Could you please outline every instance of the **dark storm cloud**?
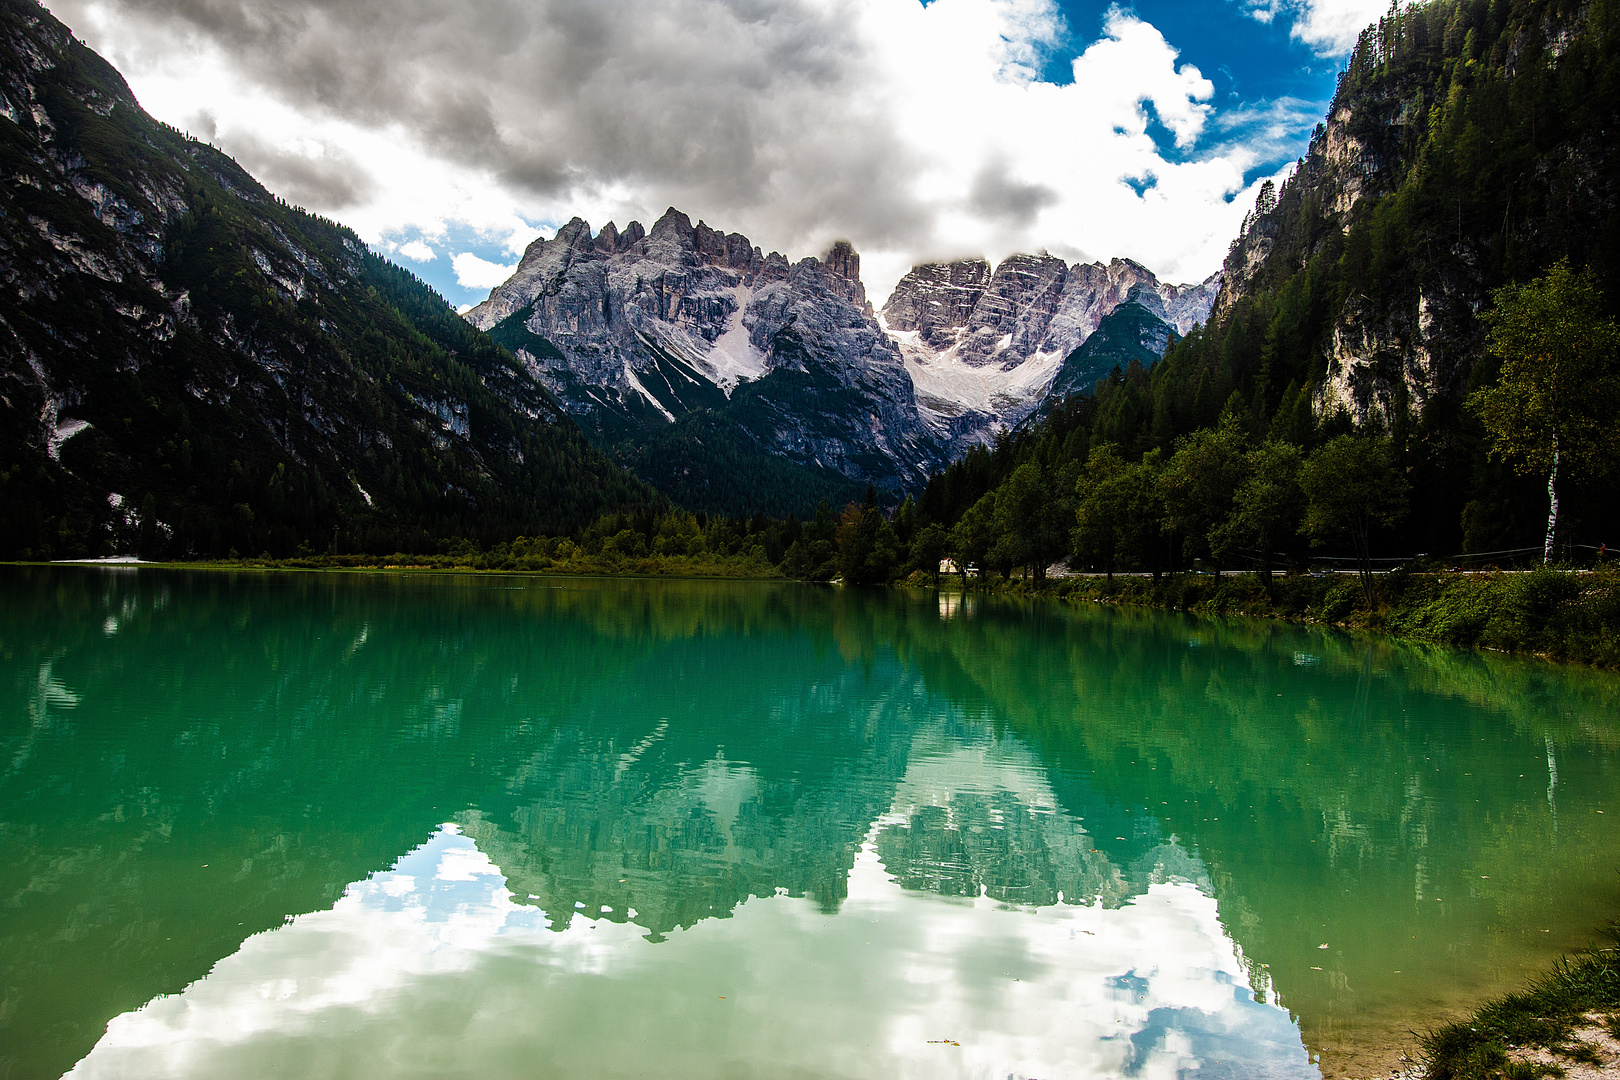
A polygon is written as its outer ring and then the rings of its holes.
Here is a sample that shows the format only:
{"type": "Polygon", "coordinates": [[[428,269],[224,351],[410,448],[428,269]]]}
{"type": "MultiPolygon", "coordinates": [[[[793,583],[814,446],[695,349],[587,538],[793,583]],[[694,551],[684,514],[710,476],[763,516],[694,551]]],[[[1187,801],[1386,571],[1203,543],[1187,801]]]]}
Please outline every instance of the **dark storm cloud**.
{"type": "Polygon", "coordinates": [[[361,203],[373,194],[375,185],[368,173],[355,161],[335,148],[325,147],[322,156],[314,157],[291,152],[268,144],[254,136],[237,133],[222,141],[222,148],[251,174],[288,201],[305,206],[339,210],[361,203]]]}
{"type": "Polygon", "coordinates": [[[975,178],[969,197],[971,209],[988,218],[1021,228],[1031,224],[1042,209],[1058,201],[1058,193],[1045,185],[1019,182],[1009,177],[1004,161],[988,163],[975,178]]]}
{"type": "MultiPolygon", "coordinates": [[[[650,204],[674,204],[726,224],[739,217],[797,237],[835,226],[877,242],[927,230],[931,214],[907,194],[909,165],[882,110],[862,108],[865,48],[854,32],[853,8],[807,0],[477,0],[449,5],[438,0],[103,0],[163,51],[179,36],[215,44],[247,75],[290,104],[369,126],[400,126],[436,156],[487,171],[516,188],[545,197],[629,186],[650,204]]],[[[266,172],[306,170],[298,182],[352,200],[342,167],[266,158],[266,172]]],[[[69,24],[82,21],[91,0],[55,4],[69,24]]]]}

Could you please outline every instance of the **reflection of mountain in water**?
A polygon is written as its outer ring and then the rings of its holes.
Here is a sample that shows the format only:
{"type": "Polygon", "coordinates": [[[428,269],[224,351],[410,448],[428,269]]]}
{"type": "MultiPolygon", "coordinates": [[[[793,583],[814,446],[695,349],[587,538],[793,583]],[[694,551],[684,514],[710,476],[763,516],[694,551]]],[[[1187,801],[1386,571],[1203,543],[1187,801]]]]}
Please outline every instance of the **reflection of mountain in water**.
{"type": "Polygon", "coordinates": [[[905,767],[908,726],[915,719],[902,674],[890,661],[867,673],[846,670],[835,660],[810,681],[779,683],[766,673],[794,666],[788,656],[726,657],[738,643],[706,642],[701,661],[684,645],[651,659],[634,677],[644,685],[680,685],[688,661],[757,676],[728,684],[729,700],[717,711],[713,699],[684,706],[711,712],[710,722],[688,716],[662,717],[634,744],[619,734],[623,727],[586,725],[560,730],[521,764],[518,776],[497,812],[474,815],[465,828],[506,872],[518,897],[530,897],[549,913],[554,928],[566,928],[579,904],[593,913],[604,908],[657,934],[727,913],[750,896],[806,895],[834,911],[846,893],[847,874],[870,821],[887,806],[896,780],[905,767]]]}
{"type": "MultiPolygon", "coordinates": [[[[635,923],[656,935],[729,913],[748,897],[807,896],[833,912],[846,895],[849,871],[863,842],[872,837],[887,872],[905,888],[951,896],[980,896],[1033,907],[1063,902],[1117,906],[1159,881],[1204,879],[1196,858],[1150,833],[1133,843],[1137,858],[1118,867],[1069,811],[1058,806],[1039,765],[1019,743],[962,721],[948,703],[932,699],[903,670],[884,663],[865,673],[843,671],[761,702],[736,702],[737,716],[769,715],[769,722],[724,728],[722,748],[703,727],[664,720],[628,749],[606,732],[569,728],[522,765],[520,774],[544,780],[516,786],[504,819],[480,810],[463,816],[463,827],[507,874],[515,894],[545,909],[555,929],[567,928],[577,911],[635,923]],[[795,745],[789,758],[771,748],[788,740],[795,745]]],[[[645,673],[656,683],[677,651],[645,673]]],[[[711,659],[727,647],[710,644],[711,659]]]]}
{"type": "Polygon", "coordinates": [[[714,1076],[882,1076],[905,1080],[967,1080],[986,1076],[1185,1077],[1303,1080],[1317,1076],[1288,1012],[1254,997],[1209,897],[1187,884],[1159,885],[1129,906],[1014,908],[984,897],[947,899],[897,888],[866,844],[848,873],[847,918],[828,919],[813,902],[781,896],[740,906],[731,918],[702,920],[656,947],[636,939],[636,929],[583,910],[567,927],[548,926],[542,911],[512,902],[509,878],[452,823],[386,870],[350,886],[336,904],[249,939],[200,981],[110,1021],[106,1034],[69,1075],[74,1080],[139,1077],[256,1079],[326,1072],[320,1062],[362,1061],[371,1077],[418,1076],[426,1061],[455,1076],[531,1075],[542,1061],[545,1075],[708,1080],[714,1076]]]}
{"type": "Polygon", "coordinates": [[[896,792],[894,804],[875,830],[877,848],[887,869],[903,887],[948,896],[985,896],[1011,904],[1042,906],[1065,902],[1115,907],[1146,892],[1151,885],[1174,880],[1203,883],[1204,875],[1198,861],[1173,842],[1157,842],[1150,835],[1138,839],[1135,859],[1116,865],[1087,829],[1085,820],[1059,804],[1040,765],[1015,738],[990,739],[982,735],[978,739],[936,740],[933,747],[915,747],[907,773],[896,792]]]}

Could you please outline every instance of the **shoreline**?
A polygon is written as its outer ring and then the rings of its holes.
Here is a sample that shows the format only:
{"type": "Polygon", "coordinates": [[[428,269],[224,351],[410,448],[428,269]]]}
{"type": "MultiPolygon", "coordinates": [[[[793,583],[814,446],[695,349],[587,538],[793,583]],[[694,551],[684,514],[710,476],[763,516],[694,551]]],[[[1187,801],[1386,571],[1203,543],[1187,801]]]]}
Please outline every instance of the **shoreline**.
{"type": "Polygon", "coordinates": [[[1376,578],[1377,604],[1369,604],[1357,579],[1338,574],[1276,576],[1269,590],[1257,574],[1187,575],[1159,579],[1066,577],[1035,587],[1022,579],[979,586],[988,594],[1048,596],[1068,602],[1179,611],[1204,615],[1256,618],[1370,634],[1406,642],[1462,648],[1608,671],[1620,670],[1620,571],[1604,566],[1594,570],[1537,569],[1526,571],[1401,570],[1376,578]]]}
{"type": "MultiPolygon", "coordinates": [[[[1401,570],[1376,577],[1377,604],[1369,604],[1357,577],[1340,574],[1275,576],[1269,588],[1257,574],[1184,574],[1159,578],[1067,576],[1035,584],[1025,578],[969,581],[964,588],[959,578],[919,571],[886,587],[1175,611],[1218,617],[1241,617],[1370,634],[1405,642],[1456,647],[1608,671],[1620,670],[1620,569],[1605,566],[1592,570],[1401,570]]],[[[413,556],[397,554],[386,556],[309,556],[293,558],[146,562],[126,556],[99,559],[7,562],[12,566],[187,570],[191,571],[440,574],[495,574],[652,580],[797,581],[763,560],[746,556],[711,559],[686,557],[596,558],[518,565],[487,565],[477,555],[413,556]]]]}
{"type": "Polygon", "coordinates": [[[1523,1080],[1543,1076],[1563,1076],[1571,1080],[1613,1080],[1620,1077],[1620,941],[1620,925],[1611,923],[1605,930],[1610,945],[1591,944],[1558,960],[1550,969],[1530,980],[1523,989],[1492,999],[1466,1017],[1433,1030],[1418,1038],[1421,1054],[1411,1080],[1523,1080]]]}

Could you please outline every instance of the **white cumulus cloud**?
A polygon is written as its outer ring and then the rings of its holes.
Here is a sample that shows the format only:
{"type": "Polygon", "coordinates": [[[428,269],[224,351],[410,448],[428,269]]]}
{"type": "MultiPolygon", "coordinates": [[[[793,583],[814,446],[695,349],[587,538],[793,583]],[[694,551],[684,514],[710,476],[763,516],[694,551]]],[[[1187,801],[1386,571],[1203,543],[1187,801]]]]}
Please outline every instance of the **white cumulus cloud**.
{"type": "Polygon", "coordinates": [[[421,240],[413,240],[400,245],[397,249],[398,253],[414,261],[421,263],[431,262],[437,257],[434,249],[421,240]]]}
{"type": "Polygon", "coordinates": [[[1310,46],[1320,55],[1329,56],[1343,55],[1353,48],[1361,31],[1386,13],[1389,5],[1378,0],[1245,0],[1244,9],[1257,20],[1268,23],[1280,18],[1290,23],[1290,35],[1310,46]]]}
{"type": "Polygon", "coordinates": [[[459,283],[470,288],[491,289],[507,280],[516,271],[516,264],[502,265],[484,259],[472,253],[461,253],[452,256],[452,265],[459,283]]]}

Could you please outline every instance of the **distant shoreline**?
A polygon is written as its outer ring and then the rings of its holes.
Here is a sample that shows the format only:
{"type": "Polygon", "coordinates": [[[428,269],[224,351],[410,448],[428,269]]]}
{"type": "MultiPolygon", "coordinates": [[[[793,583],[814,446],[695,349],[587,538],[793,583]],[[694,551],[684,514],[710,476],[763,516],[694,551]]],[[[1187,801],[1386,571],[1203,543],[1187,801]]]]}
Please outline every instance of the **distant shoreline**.
{"type": "Polygon", "coordinates": [[[1529,571],[1410,570],[1381,575],[1375,581],[1377,604],[1368,604],[1359,579],[1344,574],[1275,576],[1269,590],[1258,574],[1194,575],[1119,578],[1065,577],[1037,587],[1024,580],[973,585],[990,593],[1054,597],[1073,603],[1085,602],[1277,620],[1378,634],[1404,640],[1512,654],[1608,670],[1620,670],[1620,570],[1605,566],[1588,571],[1539,568],[1529,571]]]}
{"type": "MultiPolygon", "coordinates": [[[[1187,574],[1160,578],[1067,576],[1037,585],[1025,579],[971,579],[965,591],[956,575],[942,576],[936,586],[927,572],[917,572],[893,587],[1161,609],[1207,615],[1267,619],[1369,633],[1411,641],[1485,650],[1607,670],[1620,670],[1620,569],[1602,567],[1587,572],[1540,568],[1530,571],[1400,571],[1377,578],[1378,605],[1368,605],[1358,579],[1347,575],[1278,575],[1269,589],[1257,574],[1187,574]]],[[[147,562],[129,558],[6,563],[1,565],[246,572],[270,571],[465,574],[504,574],[670,580],[792,581],[769,563],[747,555],[713,560],[688,557],[580,558],[540,565],[478,565],[477,557],[396,555],[386,556],[310,556],[294,558],[147,562]]]]}

